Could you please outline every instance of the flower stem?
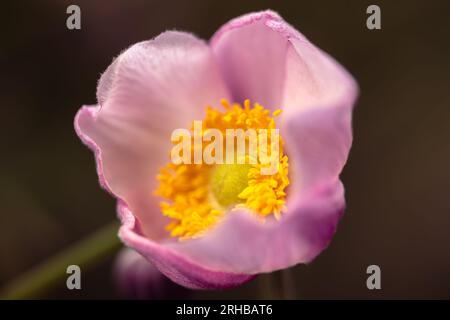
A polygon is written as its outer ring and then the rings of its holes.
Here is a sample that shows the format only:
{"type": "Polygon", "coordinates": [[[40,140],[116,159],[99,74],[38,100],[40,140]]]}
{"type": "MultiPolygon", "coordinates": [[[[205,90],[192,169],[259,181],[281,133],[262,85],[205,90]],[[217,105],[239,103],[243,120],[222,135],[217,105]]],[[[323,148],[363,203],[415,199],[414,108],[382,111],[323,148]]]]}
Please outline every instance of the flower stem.
{"type": "Polygon", "coordinates": [[[45,261],[24,274],[13,280],[0,291],[0,299],[34,299],[42,297],[51,289],[55,286],[65,284],[65,280],[68,276],[66,270],[69,265],[76,265],[80,267],[82,271],[98,262],[110,256],[120,248],[121,244],[117,236],[118,226],[118,222],[114,222],[105,226],[56,255],[45,261]]]}
{"type": "Polygon", "coordinates": [[[296,282],[294,268],[296,267],[290,267],[292,268],[285,269],[281,271],[281,275],[280,279],[282,288],[283,298],[283,299],[288,300],[298,299],[297,298],[297,289],[296,291],[297,286],[296,282]]]}
{"type": "Polygon", "coordinates": [[[281,299],[280,298],[278,294],[278,297],[276,293],[277,293],[274,283],[275,285],[275,274],[273,273],[271,274],[263,274],[258,277],[259,287],[260,299],[265,300],[281,299]]]}
{"type": "Polygon", "coordinates": [[[262,299],[277,300],[282,300],[286,299],[288,300],[297,298],[296,289],[295,276],[293,272],[293,268],[280,271],[274,272],[270,274],[264,274],[260,276],[260,290],[262,299]]]}

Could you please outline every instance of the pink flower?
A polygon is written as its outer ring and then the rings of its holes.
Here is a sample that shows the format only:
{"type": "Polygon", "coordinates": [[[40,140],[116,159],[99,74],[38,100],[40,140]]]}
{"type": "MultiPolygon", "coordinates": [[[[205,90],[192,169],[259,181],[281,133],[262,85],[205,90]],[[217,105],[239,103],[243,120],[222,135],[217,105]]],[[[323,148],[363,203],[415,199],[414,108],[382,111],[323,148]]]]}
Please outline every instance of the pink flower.
{"type": "Polygon", "coordinates": [[[81,140],[94,151],[101,185],[118,199],[118,211],[122,224],[118,235],[125,244],[137,250],[163,273],[177,283],[187,287],[200,289],[233,287],[251,279],[256,275],[311,261],[329,244],[345,208],[344,190],[339,175],[346,161],[352,141],[351,122],[352,110],[358,91],[356,82],[336,61],[316,47],[274,12],[265,11],[236,18],[220,28],[208,44],[190,34],[181,32],[165,32],[152,40],[135,44],[116,58],[100,79],[97,90],[98,106],[82,106],[75,119],[75,129],[81,140]],[[289,159],[289,187],[276,193],[281,197],[280,204],[285,210],[275,218],[271,214],[262,221],[249,212],[245,205],[224,212],[202,235],[183,241],[171,237],[164,227],[172,220],[172,233],[182,232],[189,235],[190,225],[181,231],[175,228],[182,223],[174,219],[180,212],[171,213],[175,207],[165,207],[165,215],[161,214],[160,198],[153,193],[161,182],[154,178],[167,163],[171,145],[171,132],[177,128],[189,128],[192,121],[204,118],[205,107],[209,105],[216,110],[222,98],[241,103],[246,99],[258,102],[269,110],[282,109],[279,127],[289,159]]]}

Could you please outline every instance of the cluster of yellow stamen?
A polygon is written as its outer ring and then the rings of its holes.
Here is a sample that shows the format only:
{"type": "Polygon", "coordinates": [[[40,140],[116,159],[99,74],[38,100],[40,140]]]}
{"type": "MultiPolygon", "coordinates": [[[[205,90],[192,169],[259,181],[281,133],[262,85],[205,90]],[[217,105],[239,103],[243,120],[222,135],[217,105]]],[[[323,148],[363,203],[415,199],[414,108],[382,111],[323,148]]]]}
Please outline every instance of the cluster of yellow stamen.
{"type": "Polygon", "coordinates": [[[288,171],[288,157],[283,155],[278,166],[278,172],[273,175],[265,175],[261,174],[261,164],[257,164],[250,168],[248,174],[248,185],[239,195],[240,198],[245,200],[245,204],[239,204],[238,207],[245,207],[264,216],[274,214],[275,218],[280,219],[281,217],[281,213],[285,208],[285,200],[286,196],[285,189],[289,184],[288,171]]]}
{"type": "MultiPolygon", "coordinates": [[[[276,173],[269,175],[261,174],[261,168],[268,165],[260,162],[253,164],[175,164],[171,162],[161,169],[157,178],[160,184],[155,193],[165,199],[160,205],[163,214],[173,219],[166,228],[173,237],[178,237],[183,240],[200,236],[211,227],[216,224],[226,211],[236,208],[246,208],[263,218],[273,213],[278,220],[285,207],[286,196],[285,189],[289,184],[288,171],[288,158],[283,151],[283,142],[280,136],[279,143],[279,159],[276,173]]],[[[208,106],[203,121],[202,135],[208,129],[218,129],[225,135],[226,129],[276,129],[274,118],[280,114],[282,110],[277,110],[272,113],[256,102],[252,107],[249,100],[244,101],[244,106],[237,103],[230,104],[225,100],[221,100],[225,111],[220,111],[208,106]]],[[[268,139],[268,150],[273,142],[268,139]]]]}

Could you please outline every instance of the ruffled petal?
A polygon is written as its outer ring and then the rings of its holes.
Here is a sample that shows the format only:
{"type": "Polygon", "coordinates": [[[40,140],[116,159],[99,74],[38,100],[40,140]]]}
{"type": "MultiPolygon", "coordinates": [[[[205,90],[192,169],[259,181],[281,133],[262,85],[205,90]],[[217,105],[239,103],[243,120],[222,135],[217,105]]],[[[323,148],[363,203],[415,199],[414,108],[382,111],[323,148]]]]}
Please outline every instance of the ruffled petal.
{"type": "Polygon", "coordinates": [[[340,65],[328,55],[292,31],[292,36],[289,41],[292,45],[288,48],[286,63],[286,74],[283,97],[283,103],[284,113],[282,117],[281,130],[286,143],[286,149],[290,157],[291,170],[294,176],[292,188],[294,195],[298,192],[314,192],[314,190],[337,180],[346,162],[352,143],[352,129],[351,124],[353,107],[358,95],[358,87],[352,76],[340,65]]]}
{"type": "Polygon", "coordinates": [[[219,29],[211,39],[211,46],[219,64],[223,75],[230,89],[234,101],[242,103],[246,98],[261,104],[270,109],[279,108],[282,100],[286,53],[288,44],[285,38],[267,26],[269,22],[281,19],[277,14],[271,11],[265,11],[246,15],[232,20],[219,29]]]}
{"type": "Polygon", "coordinates": [[[152,40],[136,44],[125,51],[114,61],[100,79],[97,92],[99,106],[81,108],[75,119],[76,133],[95,153],[101,185],[122,201],[128,204],[142,224],[143,232],[152,239],[159,239],[167,235],[163,227],[167,222],[160,212],[156,198],[152,194],[156,187],[156,176],[159,168],[170,160],[169,155],[171,146],[170,137],[173,130],[177,128],[188,128],[193,120],[203,118],[203,113],[206,106],[219,104],[221,98],[228,98],[227,90],[221,78],[210,48],[202,41],[187,33],[175,32],[166,32],[152,40]]]}
{"type": "Polygon", "coordinates": [[[234,287],[251,280],[255,277],[253,275],[239,274],[212,269],[202,265],[199,261],[189,259],[185,256],[167,246],[161,245],[150,240],[142,234],[139,223],[135,217],[124,203],[119,203],[118,208],[118,213],[122,220],[122,227],[120,228],[119,235],[123,242],[139,252],[152,263],[165,275],[176,283],[191,289],[222,289],[234,287]]]}

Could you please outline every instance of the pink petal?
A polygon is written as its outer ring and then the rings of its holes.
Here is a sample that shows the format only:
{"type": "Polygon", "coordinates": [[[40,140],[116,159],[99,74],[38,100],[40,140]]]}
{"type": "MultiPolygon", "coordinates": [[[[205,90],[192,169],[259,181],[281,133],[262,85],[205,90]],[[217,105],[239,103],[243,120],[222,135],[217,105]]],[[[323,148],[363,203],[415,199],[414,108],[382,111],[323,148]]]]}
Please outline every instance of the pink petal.
{"type": "Polygon", "coordinates": [[[167,222],[160,212],[157,199],[152,194],[156,187],[156,176],[160,167],[169,161],[170,144],[170,135],[175,128],[189,128],[192,120],[202,119],[205,106],[218,104],[221,98],[227,98],[228,94],[217,68],[211,51],[206,43],[187,33],[175,32],[167,32],[152,40],[136,44],[125,51],[115,60],[100,79],[97,94],[100,106],[80,108],[75,120],[76,133],[95,152],[99,177],[102,186],[131,208],[140,221],[144,233],[153,240],[168,236],[163,227],[167,222]]]}
{"type": "Polygon", "coordinates": [[[296,176],[292,179],[294,192],[309,192],[338,180],[341,171],[347,160],[352,141],[352,129],[351,125],[352,111],[358,92],[358,87],[352,76],[340,65],[328,55],[292,31],[292,36],[288,39],[291,44],[288,50],[286,59],[286,75],[283,98],[284,113],[282,117],[281,130],[286,141],[287,151],[290,157],[291,171],[296,176]]]}
{"type": "Polygon", "coordinates": [[[241,102],[248,98],[263,105],[267,108],[279,108],[282,97],[285,68],[285,59],[287,47],[286,37],[281,37],[279,33],[267,26],[268,22],[280,19],[277,14],[269,11],[245,15],[232,20],[218,30],[211,40],[211,45],[219,63],[223,75],[231,91],[234,101],[241,102]]]}
{"type": "Polygon", "coordinates": [[[167,246],[161,245],[150,240],[141,233],[138,223],[134,216],[124,203],[119,203],[118,208],[119,215],[122,220],[122,226],[120,230],[119,235],[123,242],[129,246],[135,249],[158,268],[161,272],[175,282],[183,286],[194,289],[221,289],[235,287],[254,278],[254,275],[239,274],[215,270],[204,266],[194,260],[189,259],[167,246]]]}

